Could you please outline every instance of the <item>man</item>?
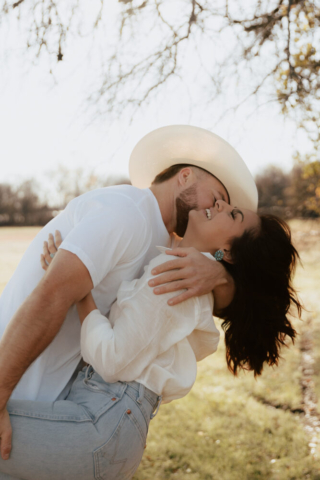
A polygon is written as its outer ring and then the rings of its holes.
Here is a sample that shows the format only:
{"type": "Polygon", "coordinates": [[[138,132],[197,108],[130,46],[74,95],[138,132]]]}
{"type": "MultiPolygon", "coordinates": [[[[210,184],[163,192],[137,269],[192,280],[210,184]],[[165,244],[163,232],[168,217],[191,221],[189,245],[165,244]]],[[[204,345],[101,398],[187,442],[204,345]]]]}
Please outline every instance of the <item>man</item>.
{"type": "MultiPolygon", "coordinates": [[[[2,458],[8,458],[11,447],[11,430],[6,405],[10,397],[24,399],[52,401],[66,397],[75,371],[80,360],[80,326],[74,304],[92,290],[98,308],[107,315],[122,280],[131,280],[141,275],[143,266],[157,255],[156,245],[169,245],[170,233],[184,234],[190,209],[203,209],[212,207],[219,198],[246,208],[257,209],[257,196],[255,184],[242,159],[230,145],[219,137],[203,129],[187,126],[172,126],[159,129],[144,137],[135,148],[130,158],[130,175],[133,185],[106,188],[87,193],[71,201],[65,211],[44,227],[31,244],[0,299],[0,367],[2,374],[0,380],[0,429],[2,458]],[[61,231],[63,242],[46,276],[42,278],[39,256],[42,243],[55,228],[61,231]]],[[[188,256],[169,263],[166,274],[154,281],[154,285],[173,282],[161,287],[156,293],[188,289],[172,301],[172,305],[194,295],[201,295],[228,281],[228,276],[221,265],[206,258],[202,255],[188,250],[181,253],[188,256]]],[[[229,302],[221,293],[222,302],[229,302]]]]}

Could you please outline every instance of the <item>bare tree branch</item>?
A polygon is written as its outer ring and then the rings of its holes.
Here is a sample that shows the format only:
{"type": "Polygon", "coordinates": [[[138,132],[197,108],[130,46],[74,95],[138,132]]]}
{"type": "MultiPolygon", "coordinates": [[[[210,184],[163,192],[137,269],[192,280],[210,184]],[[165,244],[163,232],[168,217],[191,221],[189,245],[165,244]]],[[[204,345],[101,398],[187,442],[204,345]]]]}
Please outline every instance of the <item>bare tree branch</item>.
{"type": "MultiPolygon", "coordinates": [[[[107,37],[101,69],[101,79],[88,97],[100,113],[115,112],[120,115],[127,109],[135,110],[161,92],[174,77],[186,80],[187,65],[184,57],[188,48],[194,52],[200,77],[208,92],[208,102],[213,101],[234,85],[239,84],[243,93],[234,106],[237,108],[254,96],[261,96],[268,100],[276,98],[283,113],[290,116],[309,133],[315,143],[319,142],[320,106],[320,58],[319,54],[320,34],[320,0],[254,0],[250,7],[244,7],[239,0],[159,0],[118,0],[121,9],[118,21],[118,39],[111,44],[107,37]],[[230,46],[222,40],[228,34],[230,46]]],[[[0,22],[19,11],[20,22],[25,22],[28,28],[27,46],[39,58],[45,55],[57,62],[66,61],[69,39],[84,35],[82,28],[82,0],[33,0],[33,2],[0,0],[0,22]]],[[[104,33],[107,11],[103,0],[91,0],[96,12],[87,36],[96,32],[104,33]]]]}

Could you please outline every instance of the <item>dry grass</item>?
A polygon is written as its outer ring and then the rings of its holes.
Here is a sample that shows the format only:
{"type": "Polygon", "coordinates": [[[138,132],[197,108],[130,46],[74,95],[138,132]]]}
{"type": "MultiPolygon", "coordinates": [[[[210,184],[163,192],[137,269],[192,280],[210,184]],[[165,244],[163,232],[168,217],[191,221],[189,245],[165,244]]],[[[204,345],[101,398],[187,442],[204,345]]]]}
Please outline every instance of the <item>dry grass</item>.
{"type": "MultiPolygon", "coordinates": [[[[302,406],[299,381],[301,376],[299,338],[295,346],[285,350],[279,368],[266,370],[258,380],[254,380],[251,375],[241,375],[236,379],[226,370],[223,341],[217,353],[200,363],[196,385],[188,396],[178,401],[162,406],[158,415],[151,423],[148,444],[141,465],[134,480],[168,479],[217,480],[280,480],[320,479],[320,460],[310,455],[307,436],[302,426],[300,414],[290,412],[302,406]]],[[[296,284],[307,310],[303,318],[312,317],[312,326],[314,333],[314,351],[316,362],[315,387],[320,396],[320,309],[318,301],[320,281],[320,222],[295,220],[291,222],[295,243],[300,253],[304,267],[297,267],[296,284]]],[[[0,274],[0,292],[8,280],[38,228],[2,228],[0,232],[0,259],[2,267],[0,274]]],[[[295,324],[298,331],[306,327],[305,322],[296,320],[295,324]]]]}

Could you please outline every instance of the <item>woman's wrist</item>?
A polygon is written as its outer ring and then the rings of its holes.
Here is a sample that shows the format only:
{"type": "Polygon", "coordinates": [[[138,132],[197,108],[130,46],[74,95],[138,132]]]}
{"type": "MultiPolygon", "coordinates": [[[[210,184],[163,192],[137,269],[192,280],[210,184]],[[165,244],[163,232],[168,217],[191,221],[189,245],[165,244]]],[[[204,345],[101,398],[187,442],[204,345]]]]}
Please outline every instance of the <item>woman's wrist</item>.
{"type": "Polygon", "coordinates": [[[85,319],[92,311],[97,309],[97,307],[95,303],[92,295],[90,291],[90,293],[80,301],[76,303],[78,313],[81,324],[83,323],[85,319]]]}

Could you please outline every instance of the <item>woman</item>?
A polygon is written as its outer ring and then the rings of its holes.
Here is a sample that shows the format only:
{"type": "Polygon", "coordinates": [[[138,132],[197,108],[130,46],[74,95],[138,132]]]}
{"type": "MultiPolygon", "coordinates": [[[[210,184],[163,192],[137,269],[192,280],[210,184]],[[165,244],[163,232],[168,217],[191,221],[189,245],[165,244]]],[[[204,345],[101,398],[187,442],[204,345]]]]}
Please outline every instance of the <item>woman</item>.
{"type": "MultiPolygon", "coordinates": [[[[181,397],[191,389],[196,377],[196,362],[216,350],[219,335],[212,318],[212,310],[222,318],[225,335],[228,368],[235,374],[241,369],[249,369],[259,376],[265,362],[272,366],[278,363],[280,348],[287,336],[293,340],[296,334],[287,317],[290,306],[295,305],[300,313],[301,307],[291,283],[291,279],[298,254],[292,244],[289,227],[281,220],[271,216],[259,216],[248,210],[234,208],[219,199],[214,208],[190,212],[188,227],[180,247],[193,247],[223,262],[234,278],[236,290],[229,306],[219,309],[219,290],[172,307],[167,306],[168,295],[155,296],[147,284],[151,276],[151,269],[168,259],[165,254],[159,255],[147,266],[141,279],[122,283],[108,319],[99,312],[90,293],[77,306],[80,320],[82,324],[81,347],[84,360],[91,364],[79,374],[66,400],[52,403],[41,403],[13,400],[8,404],[13,430],[13,450],[9,461],[0,461],[0,471],[8,475],[0,478],[39,479],[131,479],[140,462],[150,420],[156,413],[162,398],[165,403],[181,397]],[[28,447],[29,435],[36,437],[37,451],[28,447]],[[43,419],[47,419],[46,428],[37,429],[35,410],[43,425],[43,419]],[[25,413],[32,410],[32,419],[25,413]]],[[[51,261],[47,251],[45,257],[51,261]]]]}

